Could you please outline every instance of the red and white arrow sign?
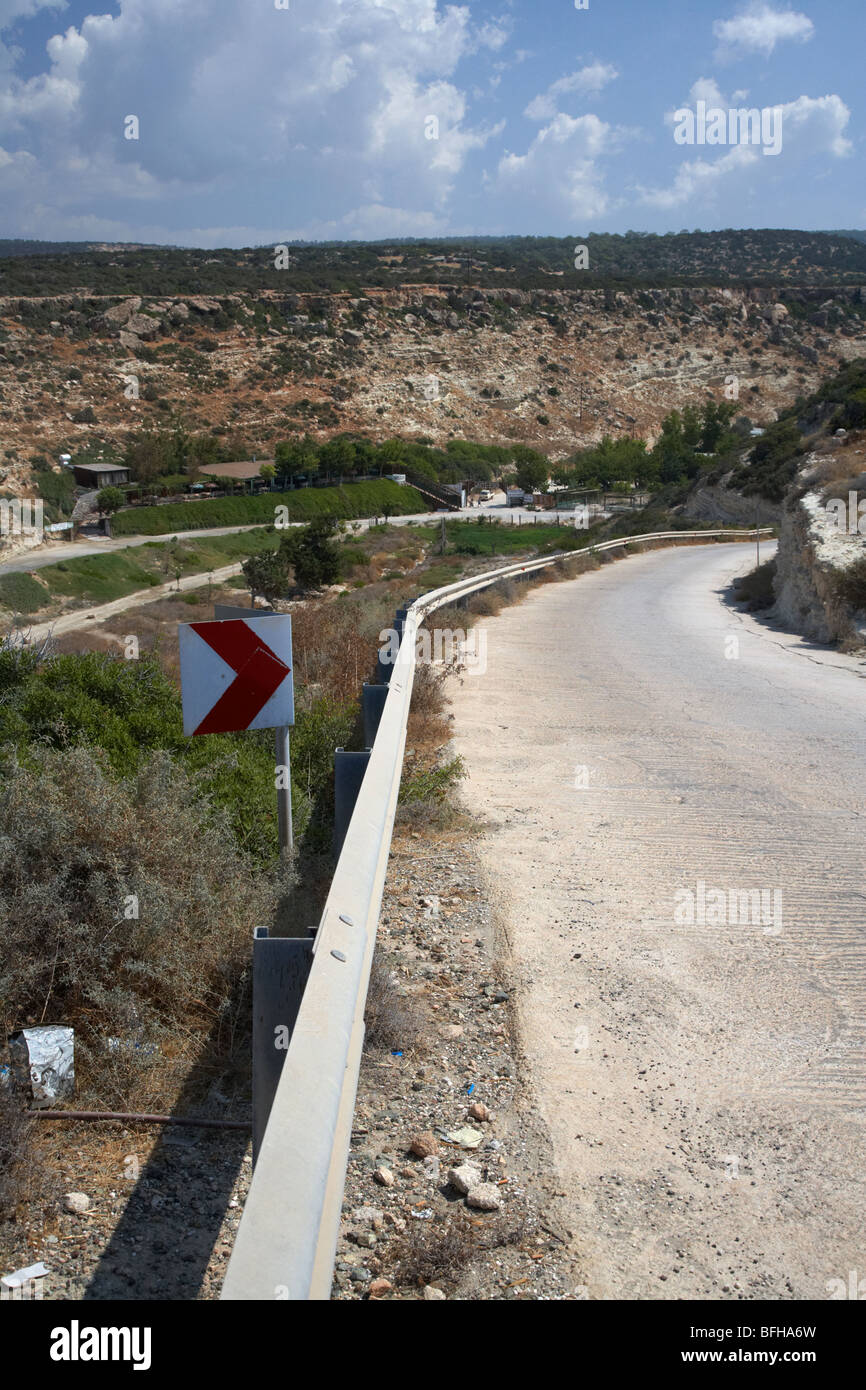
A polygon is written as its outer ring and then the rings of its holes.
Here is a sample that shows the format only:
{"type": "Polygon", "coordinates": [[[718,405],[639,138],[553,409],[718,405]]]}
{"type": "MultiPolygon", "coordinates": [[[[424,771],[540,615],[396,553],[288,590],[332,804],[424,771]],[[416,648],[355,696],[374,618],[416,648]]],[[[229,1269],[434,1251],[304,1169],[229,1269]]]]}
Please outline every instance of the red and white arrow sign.
{"type": "Polygon", "coordinates": [[[241,620],[211,621],[179,625],[179,632],[184,734],[195,735],[289,726],[294,723],[291,624],[290,615],[267,615],[241,620]]]}

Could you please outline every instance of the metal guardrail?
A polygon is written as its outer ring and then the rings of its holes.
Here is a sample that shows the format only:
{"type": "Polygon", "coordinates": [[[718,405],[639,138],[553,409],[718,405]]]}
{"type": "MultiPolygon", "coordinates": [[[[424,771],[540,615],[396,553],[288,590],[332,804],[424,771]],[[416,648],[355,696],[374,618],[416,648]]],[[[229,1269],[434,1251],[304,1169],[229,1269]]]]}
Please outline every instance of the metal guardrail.
{"type": "Polygon", "coordinates": [[[399,790],[414,672],[417,630],[424,617],[441,606],[508,578],[518,578],[563,560],[651,540],[754,537],[754,529],[655,533],[627,537],[498,568],[426,593],[408,607],[401,641],[369,759],[315,939],[313,961],[269,1115],[221,1295],[224,1300],[327,1300],[330,1294],[364,1031],[363,1016],[399,790]]]}

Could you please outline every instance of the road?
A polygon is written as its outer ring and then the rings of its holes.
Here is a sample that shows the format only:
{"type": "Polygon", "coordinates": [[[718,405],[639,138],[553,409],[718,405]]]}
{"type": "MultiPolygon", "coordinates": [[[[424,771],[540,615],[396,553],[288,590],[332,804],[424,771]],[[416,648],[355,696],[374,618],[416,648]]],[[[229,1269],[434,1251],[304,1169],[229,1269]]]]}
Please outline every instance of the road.
{"type": "MultiPolygon", "coordinates": [[[[0,575],[18,572],[31,572],[70,558],[81,558],[174,539],[183,540],[228,535],[261,528],[265,523],[259,522],[254,525],[234,526],[191,530],[156,536],[89,537],[71,542],[56,542],[17,553],[9,559],[0,562],[0,575]]],[[[500,519],[507,524],[532,524],[549,520],[543,513],[530,511],[521,507],[507,508],[500,493],[497,500],[480,507],[465,508],[457,512],[419,513],[390,517],[390,524],[397,525],[441,520],[443,516],[477,520],[481,514],[500,519]]],[[[358,525],[362,530],[374,524],[372,519],[347,519],[347,525],[358,525]]],[[[562,519],[564,524],[573,524],[573,514],[566,514],[562,519]]]]}
{"type": "Polygon", "coordinates": [[[724,592],[733,574],[754,566],[751,544],[653,551],[529,593],[523,602],[488,620],[487,673],[467,676],[453,694],[457,749],[467,764],[472,812],[485,817],[480,854],[507,945],[529,1094],[552,1138],[561,1222],[573,1233],[576,1288],[588,1299],[827,1299],[853,1271],[866,1280],[864,1145],[866,1100],[866,826],[864,822],[866,664],[823,649],[727,606],[724,592]],[[757,888],[763,900],[730,897],[757,888]]]}

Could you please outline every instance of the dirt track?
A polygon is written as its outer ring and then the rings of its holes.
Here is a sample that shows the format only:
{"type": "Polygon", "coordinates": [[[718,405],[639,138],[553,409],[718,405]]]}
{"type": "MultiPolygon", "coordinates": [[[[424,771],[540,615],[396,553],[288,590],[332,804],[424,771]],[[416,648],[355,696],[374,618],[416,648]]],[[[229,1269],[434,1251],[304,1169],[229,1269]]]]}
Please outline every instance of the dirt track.
{"type": "Polygon", "coordinates": [[[483,844],[490,884],[511,943],[528,1082],[550,1131],[563,1191],[561,1219],[574,1233],[575,1278],[591,1298],[829,1298],[829,1281],[866,1276],[863,1149],[866,1096],[866,866],[864,811],[864,663],[806,643],[728,607],[722,592],[732,575],[753,565],[751,545],[649,552],[569,582],[545,586],[488,621],[488,669],[453,691],[456,744],[470,771],[466,800],[491,822],[483,844]],[[736,920],[729,894],[763,889],[763,913],[736,920]],[[724,892],[724,921],[714,925],[712,905],[700,921],[700,884],[724,892]]]}

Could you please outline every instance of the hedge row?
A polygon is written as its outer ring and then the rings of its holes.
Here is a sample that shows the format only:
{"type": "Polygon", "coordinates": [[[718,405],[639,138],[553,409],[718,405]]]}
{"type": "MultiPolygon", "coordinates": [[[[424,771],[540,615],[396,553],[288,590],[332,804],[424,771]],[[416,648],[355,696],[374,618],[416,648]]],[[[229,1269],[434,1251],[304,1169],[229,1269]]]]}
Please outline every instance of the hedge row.
{"type": "Polygon", "coordinates": [[[235,525],[274,523],[277,506],[287,506],[290,522],[305,521],[325,515],[347,518],[382,516],[386,507],[395,515],[419,513],[429,509],[429,505],[414,488],[383,479],[330,488],[299,488],[285,493],[267,492],[254,496],[241,496],[137,508],[121,511],[112,518],[112,532],[114,536],[175,534],[185,531],[235,525]]]}

